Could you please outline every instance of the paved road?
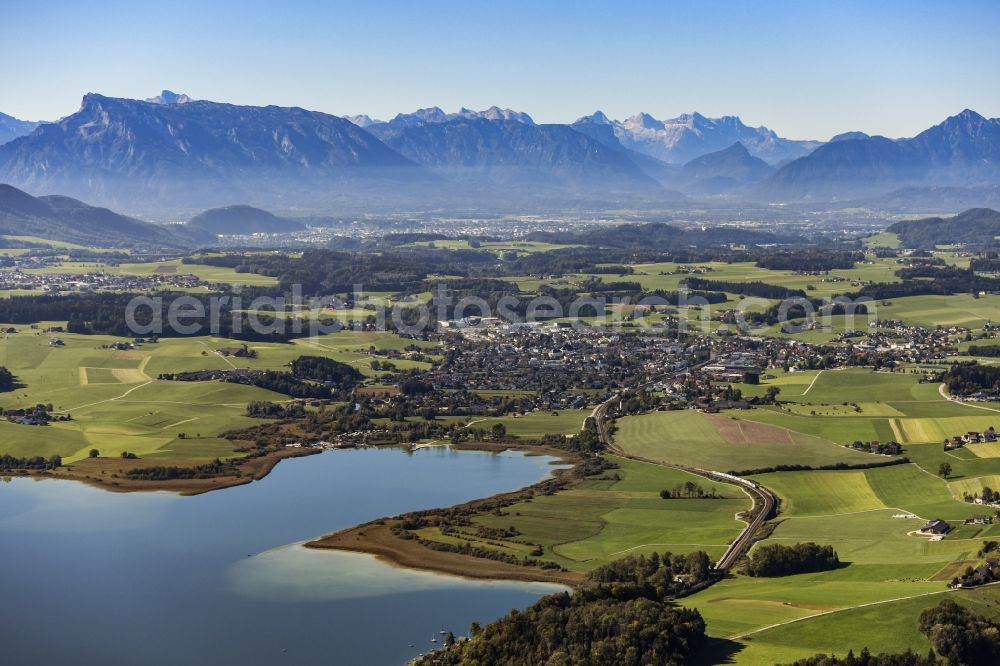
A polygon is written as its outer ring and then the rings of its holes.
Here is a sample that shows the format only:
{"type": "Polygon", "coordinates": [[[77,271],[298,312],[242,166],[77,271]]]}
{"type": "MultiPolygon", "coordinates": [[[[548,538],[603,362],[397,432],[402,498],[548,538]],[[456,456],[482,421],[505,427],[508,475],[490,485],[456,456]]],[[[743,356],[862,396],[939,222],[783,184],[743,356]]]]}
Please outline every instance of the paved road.
{"type": "Polygon", "coordinates": [[[753,499],[752,518],[737,539],[732,542],[714,567],[717,572],[725,573],[746,553],[755,542],[760,529],[775,511],[776,503],[774,495],[767,489],[756,482],[720,472],[672,464],[626,453],[614,444],[607,432],[606,416],[608,408],[620,399],[617,394],[597,407],[592,414],[596,422],[599,439],[606,448],[620,457],[696,474],[712,480],[738,485],[753,499]]]}

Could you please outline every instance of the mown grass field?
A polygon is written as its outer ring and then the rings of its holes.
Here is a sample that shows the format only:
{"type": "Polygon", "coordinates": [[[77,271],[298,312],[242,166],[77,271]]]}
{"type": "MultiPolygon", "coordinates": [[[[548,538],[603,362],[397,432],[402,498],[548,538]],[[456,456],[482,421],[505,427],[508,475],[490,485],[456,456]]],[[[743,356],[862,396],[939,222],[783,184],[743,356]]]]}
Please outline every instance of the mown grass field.
{"type": "Polygon", "coordinates": [[[720,471],[752,469],[782,464],[796,464],[816,466],[846,462],[862,463],[872,461],[869,455],[853,451],[816,436],[756,422],[748,418],[766,410],[755,410],[723,415],[710,415],[690,410],[657,412],[619,419],[615,443],[628,453],[650,459],[720,471]]]}
{"type": "Polygon", "coordinates": [[[536,545],[541,545],[544,553],[536,559],[553,561],[572,571],[588,571],[600,565],[627,555],[669,551],[676,553],[704,550],[717,559],[744,526],[734,515],[750,507],[750,501],[742,491],[731,485],[711,482],[685,472],[611,456],[618,467],[597,478],[588,479],[569,490],[519,503],[503,509],[502,514],[477,517],[473,525],[505,529],[513,526],[520,533],[516,538],[503,539],[478,537],[474,528],[463,528],[461,536],[445,536],[436,528],[423,529],[422,536],[436,540],[466,543],[528,558],[536,545]],[[722,499],[661,499],[658,492],[689,481],[698,483],[707,490],[715,489],[722,499]]]}
{"type": "MultiPolygon", "coordinates": [[[[216,349],[241,346],[237,341],[209,337],[169,339],[122,352],[108,347],[120,338],[59,334],[66,346],[56,347],[49,345],[50,335],[21,326],[18,333],[0,338],[0,365],[9,368],[24,387],[0,395],[0,408],[18,408],[51,403],[58,413],[69,413],[73,419],[44,426],[27,426],[0,421],[0,452],[19,456],[59,454],[68,463],[85,457],[92,447],[113,458],[125,450],[149,459],[208,459],[235,455],[228,441],[218,437],[219,433],[260,423],[243,415],[250,400],[285,401],[287,396],[250,386],[217,382],[179,382],[157,381],[159,374],[206,369],[256,368],[281,370],[300,355],[329,356],[353,365],[364,373],[372,376],[370,348],[399,349],[411,343],[393,335],[345,331],[321,338],[296,340],[288,344],[253,344],[257,359],[222,357],[216,349]]],[[[397,359],[396,367],[427,367],[426,363],[397,359]]]]}
{"type": "MultiPolygon", "coordinates": [[[[945,598],[953,600],[979,614],[996,619],[1000,616],[1000,590],[996,585],[984,588],[951,592],[938,590],[896,601],[877,602],[871,605],[830,612],[819,610],[804,613],[805,619],[754,633],[745,640],[717,639],[696,664],[720,663],[759,664],[790,663],[819,653],[844,655],[850,649],[857,654],[866,646],[873,652],[903,652],[908,649],[925,655],[932,645],[917,628],[917,621],[921,612],[938,604],[945,598]]],[[[787,622],[781,612],[789,608],[779,601],[761,601],[745,608],[747,613],[762,614],[777,609],[776,622],[787,622]]]]}
{"type": "Polygon", "coordinates": [[[914,296],[892,299],[888,305],[879,305],[878,313],[880,318],[900,319],[909,323],[933,327],[938,325],[945,326],[963,326],[976,329],[982,328],[988,321],[997,322],[1000,317],[1000,295],[991,294],[975,297],[970,294],[955,294],[946,296],[936,295],[914,296]]]}

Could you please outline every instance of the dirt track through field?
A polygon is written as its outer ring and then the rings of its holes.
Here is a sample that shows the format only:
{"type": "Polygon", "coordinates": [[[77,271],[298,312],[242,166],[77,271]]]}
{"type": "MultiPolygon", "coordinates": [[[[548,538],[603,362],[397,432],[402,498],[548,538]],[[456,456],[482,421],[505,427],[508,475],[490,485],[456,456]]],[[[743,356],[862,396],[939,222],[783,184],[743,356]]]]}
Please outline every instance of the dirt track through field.
{"type": "Polygon", "coordinates": [[[809,392],[813,387],[818,379],[823,372],[823,370],[819,370],[807,388],[802,393],[803,396],[809,393],[809,392]]]}

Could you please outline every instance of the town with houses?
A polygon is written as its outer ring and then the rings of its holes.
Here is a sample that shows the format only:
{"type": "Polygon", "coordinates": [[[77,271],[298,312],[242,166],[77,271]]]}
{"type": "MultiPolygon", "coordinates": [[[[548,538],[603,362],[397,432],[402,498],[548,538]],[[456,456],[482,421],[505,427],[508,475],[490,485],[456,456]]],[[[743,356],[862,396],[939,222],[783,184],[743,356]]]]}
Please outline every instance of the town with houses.
{"type": "Polygon", "coordinates": [[[212,284],[191,274],[164,272],[141,276],[100,271],[73,274],[63,273],[25,272],[16,269],[9,271],[0,271],[0,292],[7,291],[35,292],[55,294],[59,293],[114,292],[138,292],[172,290],[189,290],[209,288],[212,284]]]}

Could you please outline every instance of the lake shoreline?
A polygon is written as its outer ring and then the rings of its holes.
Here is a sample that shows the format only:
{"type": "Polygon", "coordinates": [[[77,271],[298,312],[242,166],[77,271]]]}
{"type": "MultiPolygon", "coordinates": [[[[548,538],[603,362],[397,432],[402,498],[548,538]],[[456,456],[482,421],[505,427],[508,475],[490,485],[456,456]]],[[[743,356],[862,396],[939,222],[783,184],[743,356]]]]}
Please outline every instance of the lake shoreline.
{"type": "Polygon", "coordinates": [[[579,587],[584,579],[583,574],[516,565],[490,559],[478,558],[451,552],[434,550],[421,545],[415,540],[408,540],[397,537],[391,532],[395,521],[387,520],[380,524],[376,522],[352,527],[303,544],[305,548],[320,550],[332,550],[367,554],[395,567],[471,579],[562,584],[571,588],[579,587]]]}
{"type": "MultiPolygon", "coordinates": [[[[404,539],[394,534],[394,529],[408,515],[419,515],[427,511],[419,511],[394,517],[380,519],[335,532],[303,544],[305,548],[366,553],[394,566],[466,578],[526,582],[555,583],[577,589],[584,581],[584,575],[576,572],[521,565],[426,547],[416,539],[404,539]]],[[[530,455],[548,455],[557,458],[559,464],[571,464],[573,468],[557,470],[554,475],[567,474],[580,463],[582,459],[567,451],[546,447],[485,443],[474,443],[451,447],[456,450],[498,452],[510,450],[530,455]]],[[[498,500],[521,499],[529,495],[534,488],[548,479],[544,479],[520,489],[462,503],[448,508],[481,511],[498,500]]]]}
{"type": "Polygon", "coordinates": [[[552,472],[552,458],[519,454],[463,453],[439,446],[412,454],[404,447],[360,447],[300,458],[277,466],[264,483],[251,483],[229,492],[208,492],[191,498],[169,493],[116,493],[82,483],[37,483],[46,477],[18,477],[3,485],[4,537],[19,547],[1,549],[4,570],[21,572],[4,589],[10,607],[37,609],[37,613],[8,613],[5,655],[11,663],[70,663],[81,660],[129,666],[130,655],[143,654],[152,666],[182,664],[195,650],[206,663],[259,665],[324,662],[336,653],[340,662],[356,664],[404,664],[428,649],[427,638],[445,628],[463,634],[472,620],[487,622],[536,602],[541,595],[562,591],[566,586],[452,577],[437,572],[391,566],[386,561],[360,553],[307,550],[298,544],[327,532],[426,507],[447,506],[529,485],[552,472]],[[99,637],[110,621],[123,636],[113,650],[99,637]],[[157,603],[130,603],[128,593],[138,590],[157,603]],[[268,630],[247,632],[245,628],[259,625],[265,617],[268,630]],[[36,620],[40,613],[47,618],[44,628],[36,620]],[[46,641],[46,630],[61,639],[46,641]]]}
{"type": "MultiPolygon", "coordinates": [[[[574,588],[583,583],[584,576],[578,573],[527,566],[428,548],[414,540],[397,537],[392,531],[397,518],[385,518],[344,529],[304,543],[303,547],[319,550],[335,550],[368,554],[393,566],[471,579],[524,582],[555,583],[574,588]]],[[[81,460],[58,470],[5,471],[4,476],[75,481],[113,493],[169,492],[190,496],[241,486],[264,479],[282,460],[320,454],[326,450],[309,448],[290,448],[272,451],[260,457],[247,459],[239,465],[241,471],[250,472],[236,476],[223,476],[200,479],[144,480],[115,476],[127,467],[149,467],[148,461],[102,458],[81,460]]],[[[580,460],[577,456],[561,449],[515,443],[475,442],[456,445],[440,445],[458,451],[474,451],[497,454],[506,451],[516,451],[527,456],[552,456],[555,464],[577,465],[580,460]]],[[[482,505],[499,499],[518,498],[542,481],[516,490],[473,500],[447,508],[466,508],[476,510],[482,505]]],[[[557,475],[570,470],[556,470],[557,475]]]]}
{"type": "Polygon", "coordinates": [[[259,457],[238,459],[240,476],[228,475],[204,478],[155,480],[141,479],[131,479],[119,474],[127,469],[164,465],[164,460],[153,462],[139,458],[130,460],[111,458],[84,459],[53,470],[14,470],[0,471],[2,477],[63,480],[74,481],[115,493],[151,492],[173,492],[187,497],[247,484],[263,479],[283,460],[322,453],[322,449],[304,448],[288,448],[271,451],[259,457]]]}

